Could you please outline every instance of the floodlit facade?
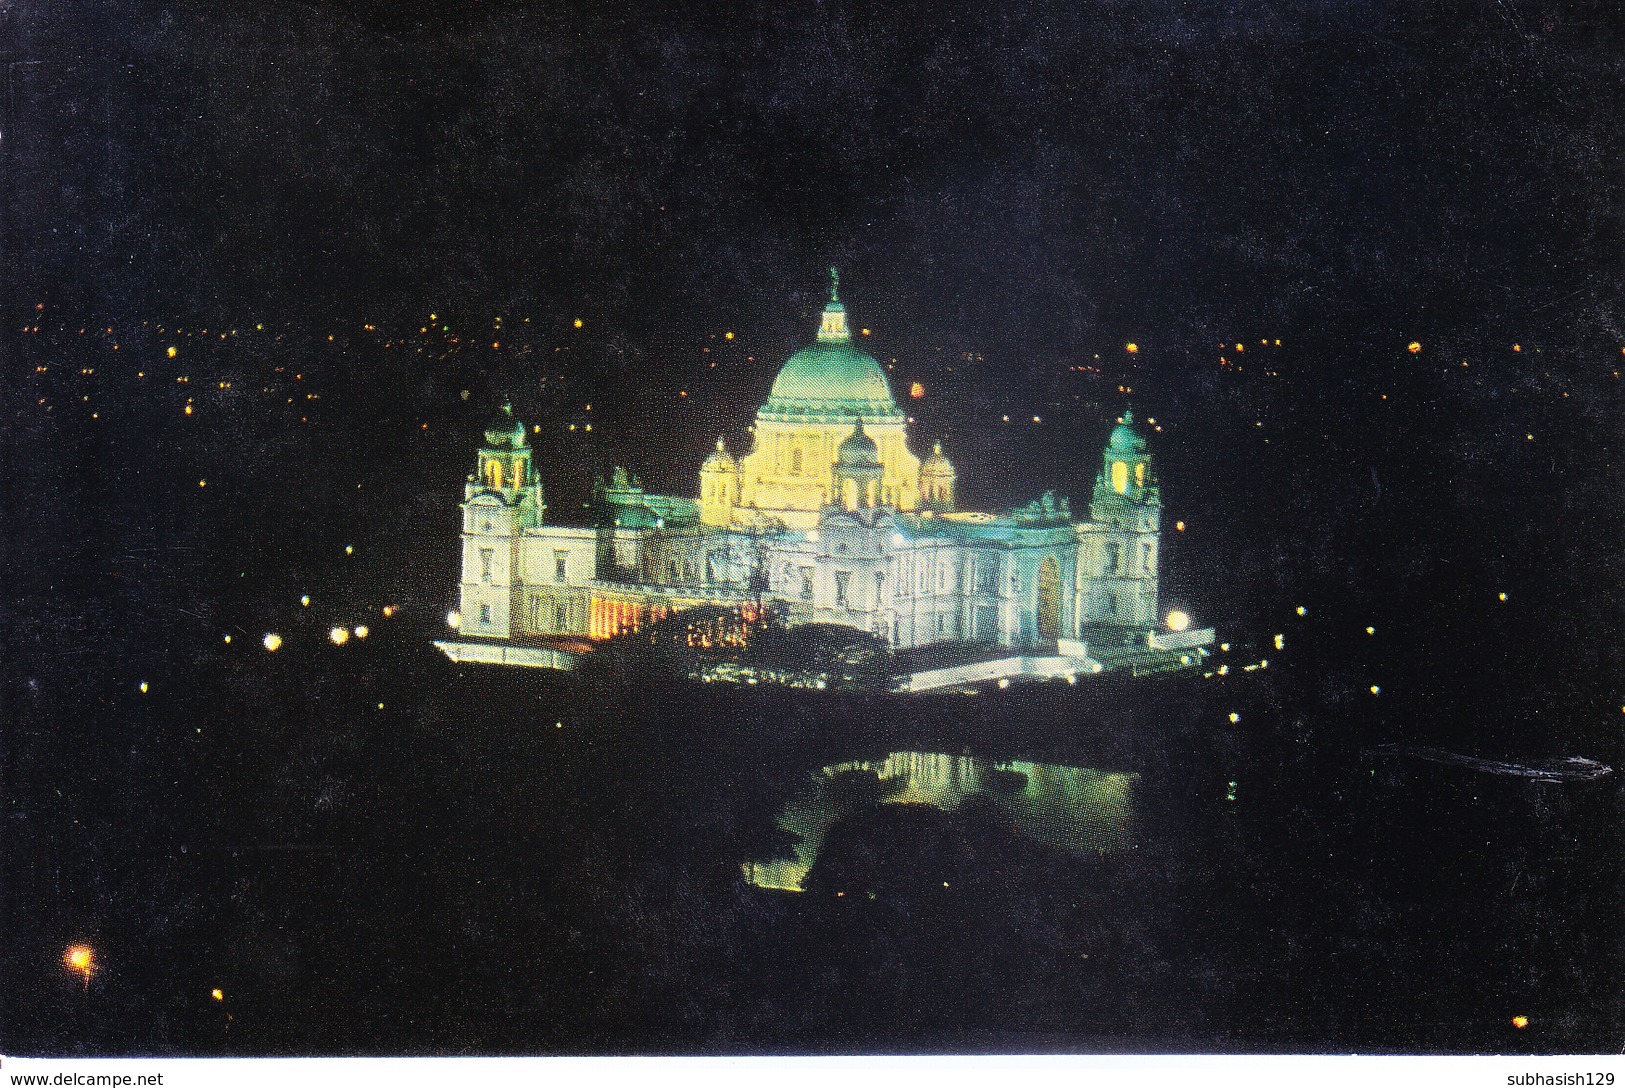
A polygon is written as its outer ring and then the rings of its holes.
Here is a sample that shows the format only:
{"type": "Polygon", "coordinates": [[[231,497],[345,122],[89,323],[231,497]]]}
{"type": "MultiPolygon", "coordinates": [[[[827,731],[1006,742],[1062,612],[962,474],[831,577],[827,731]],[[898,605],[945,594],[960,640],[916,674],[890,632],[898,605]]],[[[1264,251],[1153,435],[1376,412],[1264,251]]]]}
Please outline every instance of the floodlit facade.
{"type": "Polygon", "coordinates": [[[899,650],[956,641],[1035,649],[1082,637],[1091,626],[1149,630],[1157,625],[1160,491],[1147,444],[1127,412],[1109,436],[1085,519],[1053,493],[1000,514],[963,511],[955,503],[956,473],[938,444],[923,461],[911,450],[906,422],[880,363],[856,347],[834,287],[813,344],[789,357],[756,417],[753,449],[736,459],[721,440],[700,468],[697,497],[651,494],[621,467],[597,491],[590,525],[547,524],[542,489],[521,424],[507,407],[489,430],[464,492],[459,617],[462,636],[523,644],[563,636],[602,640],[692,606],[773,607],[791,623],[834,622],[877,634],[899,650]]]}

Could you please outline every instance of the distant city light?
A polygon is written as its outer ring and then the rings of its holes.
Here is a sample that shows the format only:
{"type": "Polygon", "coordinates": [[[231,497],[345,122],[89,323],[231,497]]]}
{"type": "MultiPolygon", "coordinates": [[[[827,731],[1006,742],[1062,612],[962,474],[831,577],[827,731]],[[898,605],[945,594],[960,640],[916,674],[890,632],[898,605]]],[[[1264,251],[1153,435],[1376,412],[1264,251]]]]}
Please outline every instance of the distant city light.
{"type": "Polygon", "coordinates": [[[1296,607],[1296,614],[1299,616],[1305,616],[1307,613],[1307,608],[1301,605],[1296,607]]]}
{"type": "Polygon", "coordinates": [[[731,331],[727,331],[724,335],[725,339],[730,341],[735,338],[735,334],[731,331]]]}
{"type": "Polygon", "coordinates": [[[1369,687],[1370,694],[1374,696],[1379,695],[1381,690],[1380,686],[1374,684],[1369,687]]]}
{"type": "Polygon", "coordinates": [[[1240,716],[1238,712],[1232,712],[1228,715],[1228,719],[1232,724],[1239,723],[1240,719],[1240,716]]]}
{"type": "Polygon", "coordinates": [[[354,547],[348,544],[345,548],[346,555],[353,555],[354,547]]]}
{"type": "Polygon", "coordinates": [[[1529,1017],[1522,1015],[1518,1015],[1512,1018],[1511,1023],[1514,1028],[1521,1030],[1527,1028],[1529,1021],[1529,1017]]]}
{"type": "Polygon", "coordinates": [[[356,625],[353,629],[353,633],[355,638],[363,640],[369,636],[371,630],[365,625],[356,625]]]}
{"type": "Polygon", "coordinates": [[[1190,626],[1191,618],[1185,611],[1176,609],[1168,613],[1165,621],[1168,628],[1175,632],[1182,632],[1190,626]]]}
{"type": "Polygon", "coordinates": [[[149,687],[148,682],[143,680],[139,683],[138,688],[141,693],[144,694],[148,693],[149,687]]]}
{"type": "Polygon", "coordinates": [[[1129,342],[1125,344],[1125,351],[1130,354],[1136,354],[1139,349],[1137,343],[1133,342],[1129,342]]]}
{"type": "Polygon", "coordinates": [[[223,1001],[223,991],[219,988],[213,988],[210,992],[211,998],[216,1001],[223,1001]]]}
{"type": "Polygon", "coordinates": [[[1274,636],[1274,648],[1278,650],[1284,649],[1284,635],[1279,633],[1274,636]]]}
{"type": "Polygon", "coordinates": [[[1365,629],[1365,633],[1369,636],[1374,634],[1374,627],[1368,625],[1365,629]]]}
{"type": "Polygon", "coordinates": [[[382,615],[386,618],[393,617],[398,607],[394,605],[384,605],[381,610],[382,615]]]}
{"type": "Polygon", "coordinates": [[[266,634],[263,638],[262,643],[266,650],[270,652],[275,652],[283,645],[283,638],[278,634],[273,632],[266,634]]]}
{"type": "Polygon", "coordinates": [[[1176,531],[1184,532],[1185,528],[1185,524],[1182,520],[1180,521],[1176,521],[1175,525],[1176,531]]]}
{"type": "Polygon", "coordinates": [[[925,388],[923,383],[915,381],[910,385],[910,396],[914,399],[920,399],[924,397],[925,393],[925,388]]]}
{"type": "Polygon", "coordinates": [[[334,626],[329,632],[329,639],[336,645],[343,645],[350,639],[350,633],[346,628],[334,626]]]}
{"type": "Polygon", "coordinates": [[[1508,601],[1508,594],[1504,592],[1498,593],[1498,599],[1502,602],[1508,601]]]}
{"type": "Polygon", "coordinates": [[[456,611],[452,611],[447,614],[446,620],[448,627],[454,629],[459,629],[462,621],[460,614],[456,611]]]}
{"type": "Polygon", "coordinates": [[[573,320],[573,327],[578,329],[583,327],[583,321],[580,317],[573,320]]]}
{"type": "Polygon", "coordinates": [[[174,346],[169,346],[166,352],[168,358],[175,358],[178,354],[178,349],[174,346]]]}
{"type": "Polygon", "coordinates": [[[310,603],[310,597],[307,595],[303,595],[300,599],[301,606],[308,607],[310,603]]]}
{"type": "Polygon", "coordinates": [[[1408,351],[1413,354],[1418,354],[1422,349],[1421,343],[1417,341],[1412,341],[1407,346],[1408,351]]]}

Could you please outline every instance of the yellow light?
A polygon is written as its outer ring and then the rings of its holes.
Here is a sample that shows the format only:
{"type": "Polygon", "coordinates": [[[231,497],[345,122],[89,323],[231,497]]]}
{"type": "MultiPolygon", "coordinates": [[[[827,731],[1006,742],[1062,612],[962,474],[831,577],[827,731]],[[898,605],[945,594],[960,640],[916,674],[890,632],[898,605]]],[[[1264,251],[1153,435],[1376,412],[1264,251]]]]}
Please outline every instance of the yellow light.
{"type": "Polygon", "coordinates": [[[1232,724],[1239,723],[1240,719],[1240,714],[1236,712],[1232,712],[1228,715],[1228,719],[1232,724]]]}
{"type": "Polygon", "coordinates": [[[1182,521],[1177,521],[1175,525],[1176,531],[1184,532],[1185,528],[1185,523],[1182,521]]]}
{"type": "Polygon", "coordinates": [[[1407,349],[1410,353],[1415,354],[1419,353],[1422,349],[1421,343],[1417,341],[1412,341],[1407,345],[1407,349]]]}
{"type": "Polygon", "coordinates": [[[178,355],[178,349],[174,346],[169,346],[167,349],[167,357],[174,358],[178,355]]]}
{"type": "Polygon", "coordinates": [[[1513,352],[1521,352],[1521,345],[1516,343],[1512,347],[1513,352]]]}
{"type": "Polygon", "coordinates": [[[213,988],[210,993],[211,998],[216,1001],[223,1001],[223,991],[219,988],[213,988]]]}
{"type": "Polygon", "coordinates": [[[429,321],[433,321],[437,320],[437,314],[431,313],[429,317],[429,321]]]}
{"type": "Polygon", "coordinates": [[[353,546],[347,545],[345,549],[346,555],[353,555],[353,546]]]}
{"type": "Polygon", "coordinates": [[[358,625],[353,628],[353,635],[358,639],[366,639],[370,633],[370,629],[365,625],[358,625]]]}
{"type": "Polygon", "coordinates": [[[1307,613],[1307,608],[1301,605],[1296,607],[1296,614],[1299,616],[1305,616],[1307,613]]]}
{"type": "Polygon", "coordinates": [[[300,599],[301,606],[308,607],[310,603],[310,597],[307,595],[303,595],[300,599]]]}
{"type": "Polygon", "coordinates": [[[143,694],[147,693],[149,689],[148,681],[141,681],[138,686],[139,691],[143,694]]]}
{"type": "Polygon", "coordinates": [[[329,630],[329,639],[336,645],[343,645],[349,640],[350,636],[349,631],[342,627],[335,627],[329,630]]]}
{"type": "Polygon", "coordinates": [[[229,633],[224,636],[224,642],[228,644],[232,642],[232,637],[229,633]]]}
{"type": "Polygon", "coordinates": [[[866,336],[871,335],[871,331],[869,328],[865,327],[860,329],[861,335],[866,336]]]}
{"type": "Polygon", "coordinates": [[[90,947],[83,945],[73,945],[66,950],[64,956],[64,963],[71,968],[88,976],[94,968],[95,964],[93,951],[90,947]]]}
{"type": "Polygon", "coordinates": [[[206,480],[202,480],[200,479],[198,483],[199,488],[202,488],[206,487],[206,480]]]}
{"type": "Polygon", "coordinates": [[[189,416],[189,415],[193,414],[193,409],[192,405],[186,405],[184,409],[184,414],[189,416]]]}
{"type": "Polygon", "coordinates": [[[1284,649],[1284,634],[1276,634],[1274,637],[1274,648],[1278,650],[1284,649]]]}
{"type": "Polygon", "coordinates": [[[385,618],[389,618],[393,616],[397,609],[395,605],[384,605],[381,610],[382,614],[385,618]]]}
{"type": "Polygon", "coordinates": [[[1182,610],[1175,609],[1167,614],[1165,622],[1168,628],[1175,632],[1182,632],[1189,627],[1191,620],[1190,616],[1182,610]]]}
{"type": "Polygon", "coordinates": [[[910,387],[910,396],[914,399],[920,399],[924,397],[925,393],[925,388],[922,382],[913,382],[910,387]]]}
{"type": "Polygon", "coordinates": [[[270,652],[274,652],[278,650],[283,643],[283,638],[278,634],[273,632],[266,634],[263,638],[262,642],[266,650],[270,652]]]}
{"type": "Polygon", "coordinates": [[[1518,1015],[1513,1017],[1511,1022],[1513,1027],[1520,1030],[1525,1029],[1529,1023],[1528,1017],[1523,1015],[1518,1015]]]}
{"type": "Polygon", "coordinates": [[[580,317],[573,320],[573,327],[578,329],[583,327],[583,321],[580,317]]]}
{"type": "Polygon", "coordinates": [[[1370,694],[1374,696],[1380,694],[1380,685],[1371,685],[1369,689],[1370,694]]]}
{"type": "Polygon", "coordinates": [[[1374,627],[1370,626],[1365,627],[1365,632],[1369,636],[1374,634],[1374,627]]]}
{"type": "Polygon", "coordinates": [[[731,341],[735,338],[735,334],[731,331],[727,331],[724,335],[725,340],[731,341]]]}
{"type": "Polygon", "coordinates": [[[452,611],[447,614],[446,622],[448,626],[454,630],[460,628],[461,622],[461,615],[456,611],[452,611]]]}
{"type": "Polygon", "coordinates": [[[1508,601],[1508,595],[1504,592],[1498,593],[1498,599],[1502,602],[1508,601]]]}
{"type": "Polygon", "coordinates": [[[1136,354],[1139,349],[1137,343],[1133,342],[1129,342],[1125,344],[1125,351],[1130,354],[1136,354]]]}

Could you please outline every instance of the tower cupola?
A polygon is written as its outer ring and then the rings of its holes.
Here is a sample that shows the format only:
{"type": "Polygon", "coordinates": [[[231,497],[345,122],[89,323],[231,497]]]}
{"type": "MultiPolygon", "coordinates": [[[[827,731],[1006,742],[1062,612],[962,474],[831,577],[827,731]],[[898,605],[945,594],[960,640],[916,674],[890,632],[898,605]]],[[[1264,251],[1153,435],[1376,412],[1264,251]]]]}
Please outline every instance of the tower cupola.
{"type": "Polygon", "coordinates": [[[920,475],[920,490],[922,505],[930,509],[950,512],[953,508],[956,474],[953,467],[942,451],[941,442],[933,444],[933,452],[922,464],[920,475]]]}
{"type": "Polygon", "coordinates": [[[833,468],[834,485],[840,504],[849,511],[861,508],[872,508],[879,505],[880,487],[883,471],[877,443],[864,432],[862,417],[856,419],[853,432],[839,444],[833,468]]]}

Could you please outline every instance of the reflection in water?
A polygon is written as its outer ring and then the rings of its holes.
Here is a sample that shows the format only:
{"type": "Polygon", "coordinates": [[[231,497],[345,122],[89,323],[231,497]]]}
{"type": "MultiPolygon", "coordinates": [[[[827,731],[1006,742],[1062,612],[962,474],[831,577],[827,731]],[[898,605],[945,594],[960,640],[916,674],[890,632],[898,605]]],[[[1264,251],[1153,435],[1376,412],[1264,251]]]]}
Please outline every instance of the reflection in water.
{"type": "Polygon", "coordinates": [[[1139,775],[1023,761],[1001,762],[938,753],[898,752],[880,762],[854,761],[825,767],[813,775],[808,790],[788,803],[777,818],[778,827],[797,836],[792,857],[745,862],[741,868],[748,882],[760,888],[802,891],[804,878],[814,864],[830,828],[844,818],[876,804],[924,804],[949,813],[974,796],[991,805],[1012,824],[1016,832],[1038,842],[1074,854],[1111,852],[1129,844],[1132,816],[1131,787],[1139,775]]]}

